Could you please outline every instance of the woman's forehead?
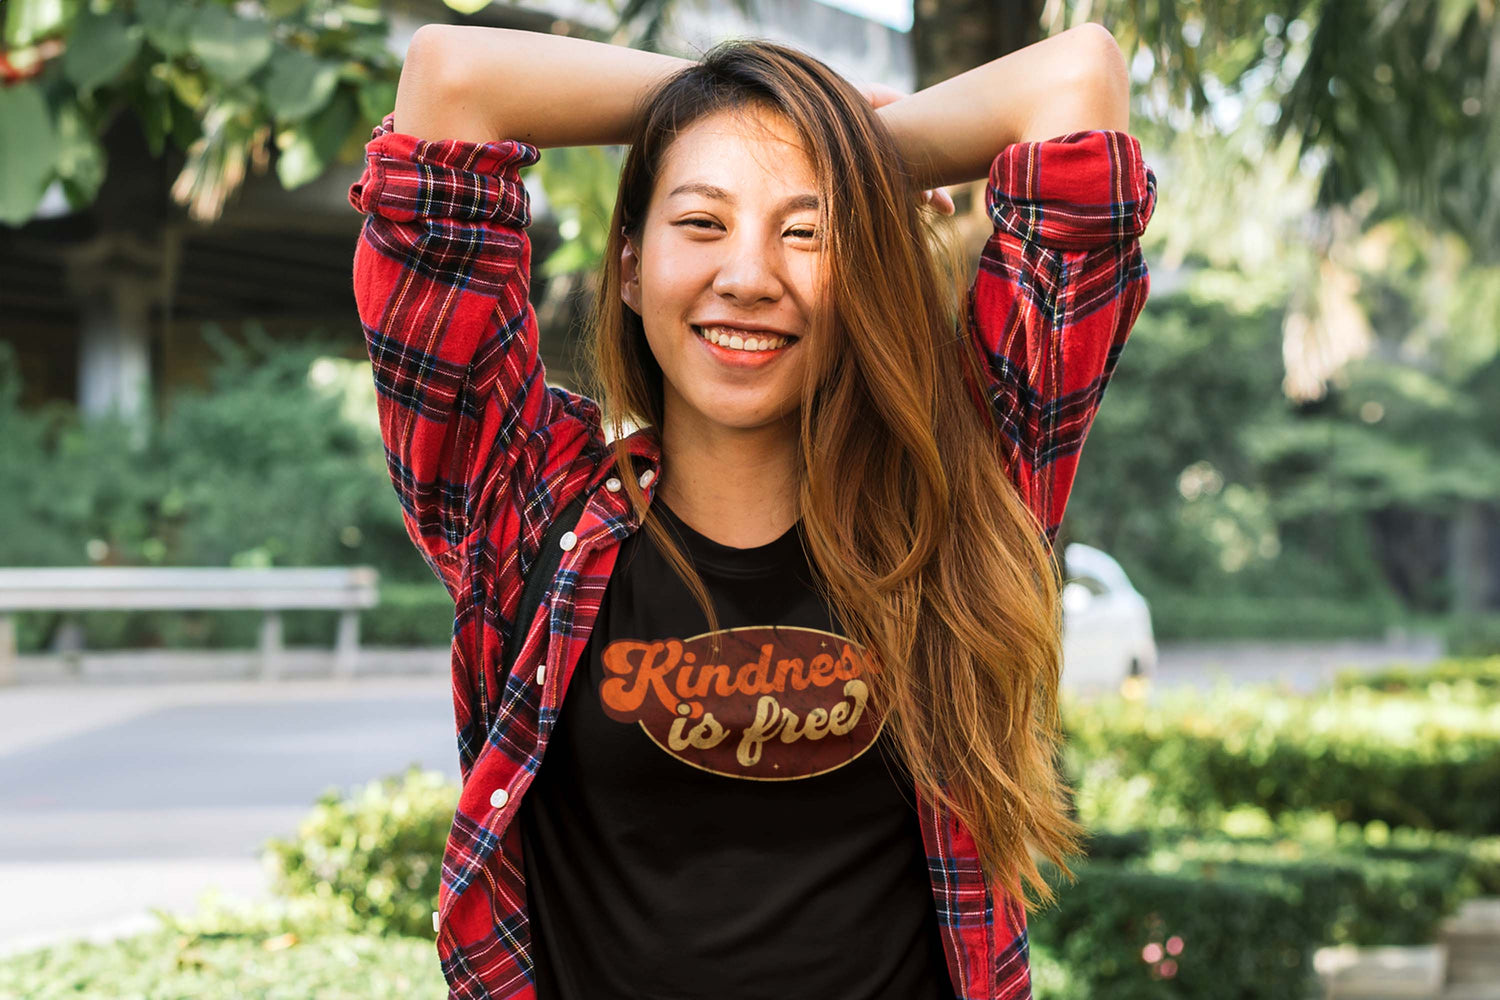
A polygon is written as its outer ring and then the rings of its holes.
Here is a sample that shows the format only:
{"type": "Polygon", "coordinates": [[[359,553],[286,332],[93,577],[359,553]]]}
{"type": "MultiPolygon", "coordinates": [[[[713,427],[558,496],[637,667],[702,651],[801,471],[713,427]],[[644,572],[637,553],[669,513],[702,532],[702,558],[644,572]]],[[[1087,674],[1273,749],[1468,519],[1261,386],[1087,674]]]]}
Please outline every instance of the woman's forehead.
{"type": "Polygon", "coordinates": [[[775,112],[752,108],[743,108],[717,112],[698,120],[679,134],[663,156],[657,186],[670,185],[664,195],[681,184],[695,182],[720,186],[737,180],[743,183],[758,174],[767,175],[763,178],[804,186],[813,185],[813,167],[801,137],[791,123],[775,112]]]}

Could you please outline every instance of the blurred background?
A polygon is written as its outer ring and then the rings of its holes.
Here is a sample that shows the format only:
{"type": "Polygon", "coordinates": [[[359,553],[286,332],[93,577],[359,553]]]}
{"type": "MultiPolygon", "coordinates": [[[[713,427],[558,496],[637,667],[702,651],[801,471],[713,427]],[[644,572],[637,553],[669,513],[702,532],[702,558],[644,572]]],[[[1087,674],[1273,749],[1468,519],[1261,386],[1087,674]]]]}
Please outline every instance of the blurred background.
{"type": "MultiPolygon", "coordinates": [[[[851,79],[914,91],[1087,20],[1111,29],[1132,70],[1132,127],[1159,182],[1159,204],[1143,241],[1153,286],[1086,445],[1060,542],[1066,555],[1065,761],[1091,846],[1058,904],[1030,922],[1038,998],[1500,997],[1500,82],[1500,15],[1493,0],[741,0],[446,0],[7,0],[0,82],[0,887],[0,997],[240,995],[443,995],[429,924],[458,774],[446,670],[453,605],[404,534],[375,423],[373,385],[349,282],[360,218],[346,200],[372,129],[392,107],[403,54],[416,27],[432,21],[551,31],[692,56],[725,37],[755,35],[799,45],[851,79]]],[[[577,340],[604,240],[622,149],[549,150],[525,176],[533,198],[534,298],[549,381],[577,389],[577,340]]],[[[974,262],[989,230],[980,184],[955,189],[955,225],[974,262]]]]}

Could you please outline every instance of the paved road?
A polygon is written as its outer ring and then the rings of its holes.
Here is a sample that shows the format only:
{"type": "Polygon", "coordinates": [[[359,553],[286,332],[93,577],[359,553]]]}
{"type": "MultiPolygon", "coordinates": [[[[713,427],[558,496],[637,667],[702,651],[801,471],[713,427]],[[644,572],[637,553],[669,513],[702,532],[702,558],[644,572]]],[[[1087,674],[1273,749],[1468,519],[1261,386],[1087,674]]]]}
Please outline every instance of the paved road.
{"type": "Polygon", "coordinates": [[[258,856],[266,837],[289,834],[327,787],[349,788],[415,764],[458,777],[447,678],[435,676],[332,681],[236,682],[132,686],[85,684],[0,690],[0,886],[0,952],[19,950],[65,936],[104,936],[141,927],[147,906],[188,911],[208,885],[251,899],[266,893],[258,856]]]}
{"type": "MultiPolygon", "coordinates": [[[[416,764],[458,777],[447,672],[404,677],[366,677],[345,683],[325,680],[159,682],[163,672],[176,677],[230,662],[102,658],[70,683],[46,682],[45,665],[35,666],[29,682],[0,690],[0,944],[0,955],[68,936],[104,937],[150,926],[147,907],[189,911],[210,885],[246,899],[265,896],[267,884],[257,857],[267,837],[289,835],[317,797],[330,786],[348,788],[416,764]],[[157,683],[139,681],[145,664],[157,668],[157,683]],[[122,684],[119,678],[132,670],[138,681],[122,684]]],[[[1436,647],[1346,644],[1228,644],[1163,647],[1154,692],[1185,686],[1210,687],[1221,673],[1234,684],[1283,680],[1297,691],[1317,687],[1342,666],[1371,667],[1394,661],[1422,662],[1436,657],[1436,647]]],[[[442,650],[422,662],[446,668],[442,650]]]]}

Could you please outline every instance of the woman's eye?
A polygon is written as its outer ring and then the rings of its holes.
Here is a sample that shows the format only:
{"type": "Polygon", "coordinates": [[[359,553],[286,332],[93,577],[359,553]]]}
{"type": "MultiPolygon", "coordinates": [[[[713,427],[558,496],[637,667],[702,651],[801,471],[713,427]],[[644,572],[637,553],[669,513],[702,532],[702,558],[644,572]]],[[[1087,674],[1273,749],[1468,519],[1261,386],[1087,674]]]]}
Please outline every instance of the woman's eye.
{"type": "Polygon", "coordinates": [[[718,224],[711,220],[703,219],[689,219],[680,221],[674,225],[694,227],[701,225],[706,226],[714,226],[718,224]]]}
{"type": "Polygon", "coordinates": [[[789,231],[789,235],[797,236],[798,238],[809,239],[817,238],[817,230],[804,227],[800,227],[789,231]]]}

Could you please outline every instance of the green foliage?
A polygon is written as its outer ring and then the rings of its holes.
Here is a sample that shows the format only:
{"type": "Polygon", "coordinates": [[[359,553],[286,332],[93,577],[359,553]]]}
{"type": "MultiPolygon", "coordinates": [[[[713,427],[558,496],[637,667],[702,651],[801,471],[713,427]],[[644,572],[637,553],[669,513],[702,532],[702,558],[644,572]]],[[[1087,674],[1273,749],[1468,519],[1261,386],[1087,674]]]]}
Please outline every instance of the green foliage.
{"type": "Polygon", "coordinates": [[[0,224],[19,225],[34,211],[54,173],[54,163],[59,151],[58,131],[41,89],[28,80],[8,86],[0,86],[0,135],[26,137],[25,142],[10,140],[0,144],[0,224]]]}
{"type": "Polygon", "coordinates": [[[402,776],[371,783],[352,797],[344,797],[334,790],[324,795],[291,841],[272,840],[266,852],[274,871],[277,892],[290,897],[320,900],[329,905],[329,919],[383,934],[431,935],[431,913],[437,907],[443,849],[458,801],[458,789],[438,772],[423,772],[414,766],[402,776]]]}
{"type": "Polygon", "coordinates": [[[1402,612],[1391,599],[1357,601],[1297,595],[1248,596],[1234,593],[1169,591],[1155,591],[1149,599],[1154,637],[1157,641],[1202,640],[1208,641],[1251,640],[1381,638],[1402,612]]]}
{"type": "MultiPolygon", "coordinates": [[[[273,340],[248,323],[242,345],[211,326],[204,333],[221,357],[208,390],[180,389],[158,420],[141,428],[112,419],[82,419],[68,406],[21,411],[20,384],[7,344],[0,347],[0,476],[15,488],[0,491],[0,518],[28,529],[0,533],[0,566],[118,565],[221,566],[373,565],[381,572],[392,614],[385,607],[365,616],[366,638],[375,643],[446,645],[451,632],[452,604],[405,534],[374,418],[373,386],[366,363],[353,363],[340,375],[342,345],[316,338],[296,344],[273,340]]],[[[91,646],[252,646],[260,617],[252,612],[152,613],[96,613],[82,616],[91,646]]],[[[335,631],[331,612],[301,612],[286,616],[288,642],[327,645],[335,631]]],[[[38,648],[59,617],[54,612],[20,615],[21,648],[38,648]]]]}
{"type": "MultiPolygon", "coordinates": [[[[418,583],[381,582],[380,603],[377,608],[361,616],[361,641],[373,646],[415,647],[420,646],[446,646],[451,644],[455,610],[453,600],[441,583],[434,579],[418,583]]],[[[321,634],[332,635],[332,625],[321,634]]]]}
{"type": "Polygon", "coordinates": [[[1095,834],[1088,861],[1075,866],[1076,884],[1056,883],[1059,903],[1032,916],[1028,924],[1033,946],[1046,958],[1034,968],[1038,998],[1163,997],[1274,998],[1307,996],[1313,948],[1331,944],[1369,945],[1424,942],[1434,939],[1443,920],[1485,886],[1471,875],[1475,866],[1462,850],[1353,844],[1330,845],[1280,837],[1232,837],[1223,834],[1133,830],[1120,834],[1095,834]]]}
{"type": "Polygon", "coordinates": [[[336,162],[354,162],[368,135],[370,124],[393,107],[400,59],[386,47],[387,24],[375,0],[273,0],[232,6],[217,0],[57,3],[46,0],[11,0],[5,16],[4,43],[18,67],[39,69],[35,78],[0,90],[0,128],[8,138],[5,147],[28,155],[0,155],[0,222],[18,226],[32,217],[50,181],[60,179],[72,209],[83,209],[94,201],[108,166],[99,135],[122,109],[139,119],[153,154],[161,156],[168,142],[186,154],[186,168],[172,192],[199,222],[216,218],[226,198],[241,183],[249,158],[260,160],[279,149],[275,170],[285,188],[310,182],[336,162]],[[49,59],[42,44],[61,42],[62,57],[49,59]]]}
{"type": "Polygon", "coordinates": [[[241,1000],[250,996],[280,1000],[440,1000],[448,994],[431,938],[397,937],[331,932],[304,939],[294,934],[265,935],[254,929],[216,933],[185,933],[170,927],[106,944],[72,942],[0,959],[0,996],[44,1000],[178,1000],[241,1000]]]}
{"type": "Polygon", "coordinates": [[[592,271],[599,267],[606,244],[623,158],[616,147],[559,147],[545,150],[531,174],[541,181],[564,242],[542,263],[541,274],[547,277],[578,271],[592,271]]]}
{"type": "Polygon", "coordinates": [[[1190,877],[1220,871],[1243,875],[1262,885],[1278,884],[1285,892],[1320,899],[1330,905],[1329,923],[1319,938],[1321,944],[1354,944],[1364,946],[1434,940],[1444,919],[1456,911],[1463,901],[1478,894],[1478,884],[1466,875],[1470,862],[1461,853],[1316,847],[1291,840],[1240,838],[1188,838],[1163,846],[1141,860],[1143,868],[1190,877]]]}
{"type": "MultiPolygon", "coordinates": [[[[1352,522],[1314,515],[1299,523],[1280,514],[1275,481],[1268,478],[1254,451],[1257,440],[1298,420],[1280,390],[1280,314],[1265,308],[1246,313],[1202,293],[1187,292],[1151,303],[1136,324],[1088,438],[1070,499],[1067,526],[1070,538],[1098,546],[1116,557],[1148,599],[1177,594],[1211,596],[1213,600],[1304,595],[1358,602],[1382,600],[1386,590],[1370,563],[1370,539],[1352,522]]],[[[1315,466],[1305,473],[1309,480],[1318,478],[1315,466]]]]}
{"type": "Polygon", "coordinates": [[[1180,844],[1192,842],[1246,844],[1271,844],[1284,854],[1351,857],[1394,858],[1416,862],[1441,857],[1461,869],[1460,879],[1466,880],[1482,895],[1500,895],[1500,836],[1474,838],[1442,831],[1391,826],[1379,820],[1363,823],[1340,821],[1329,812],[1313,810],[1287,811],[1273,816],[1260,806],[1239,806],[1205,813],[1190,823],[1168,805],[1156,810],[1147,802],[1123,828],[1114,828],[1092,808],[1079,811],[1090,828],[1086,853],[1091,860],[1120,861],[1143,858],[1164,849],[1175,850],[1180,844]]]}
{"type": "Polygon", "coordinates": [[[1373,673],[1357,671],[1343,671],[1335,681],[1335,689],[1344,692],[1371,690],[1386,693],[1433,697],[1444,701],[1453,700],[1495,703],[1500,701],[1500,654],[1482,659],[1451,659],[1427,666],[1393,666],[1373,673]]]}
{"type": "Polygon", "coordinates": [[[1065,704],[1068,772],[1075,779],[1079,814],[1110,829],[1162,823],[1199,824],[1238,805],[1259,805],[1273,818],[1283,813],[1310,810],[1327,812],[1340,821],[1383,823],[1482,836],[1500,834],[1500,800],[1492,792],[1500,783],[1500,703],[1441,696],[1437,685],[1420,697],[1380,694],[1362,689],[1304,698],[1282,698],[1263,689],[1229,689],[1222,684],[1210,695],[1185,690],[1164,695],[1150,705],[1115,698],[1065,704]]]}
{"type": "Polygon", "coordinates": [[[1475,894],[1494,895],[1500,885],[1500,837],[1475,840],[1431,831],[1337,822],[1329,813],[1282,814],[1274,820],[1263,808],[1243,807],[1220,814],[1215,823],[1189,827],[1161,821],[1165,811],[1147,820],[1147,825],[1116,830],[1092,827],[1086,847],[1088,861],[1075,867],[1078,883],[1059,886],[1059,905],[1034,915],[1030,921],[1037,997],[1055,1000],[1100,996],[1181,997],[1301,997],[1308,993],[1292,986],[1308,967],[1307,952],[1296,956],[1278,936],[1256,937],[1255,925],[1225,911],[1235,899],[1252,907],[1262,920],[1293,920],[1308,949],[1333,944],[1416,944],[1434,940],[1444,919],[1475,894]],[[1245,970],[1243,974],[1202,982],[1218,966],[1245,970]],[[1175,968],[1163,969],[1171,937],[1179,938],[1175,968]],[[1222,984],[1231,982],[1238,993],[1224,994],[1222,984]],[[1158,950],[1148,959],[1143,950],[1154,944],[1158,950]]]}
{"type": "Polygon", "coordinates": [[[1332,920],[1333,906],[1326,900],[1305,897],[1293,886],[1260,884],[1250,876],[1222,869],[1169,875],[1113,864],[1085,863],[1075,867],[1078,883],[1061,887],[1058,904],[1030,918],[1028,933],[1053,963],[1067,970],[1066,980],[1037,996],[1046,1000],[1157,1000],[1213,997],[1217,1000],[1279,1000],[1306,996],[1312,980],[1312,953],[1332,920]],[[1149,961],[1144,951],[1153,943],[1163,950],[1160,959],[1149,961]],[[1176,938],[1182,943],[1179,953],[1172,956],[1166,949],[1176,938]]]}
{"type": "MultiPolygon", "coordinates": [[[[1488,56],[1499,26],[1486,0],[1385,4],[1378,0],[1349,0],[1335,4],[1309,4],[1303,0],[1223,3],[1212,0],[1111,0],[1103,4],[1052,5],[1043,28],[1053,32],[1083,20],[1098,20],[1113,32],[1128,62],[1150,53],[1152,99],[1143,106],[1155,123],[1133,116],[1132,131],[1152,126],[1193,138],[1209,132],[1216,144],[1234,148],[1235,164],[1192,198],[1194,209],[1261,172],[1278,186],[1310,179],[1321,211],[1378,191],[1380,215],[1411,214],[1452,229],[1493,261],[1500,252],[1500,207],[1488,168],[1500,153],[1500,132],[1489,113],[1496,90],[1488,56]],[[1266,163],[1267,146],[1286,145],[1295,174],[1266,163]],[[1210,95],[1236,94],[1232,109],[1221,102],[1209,115],[1210,95]],[[1181,125],[1189,116],[1198,118],[1193,128],[1181,125]]],[[[944,26],[941,11],[927,11],[936,32],[944,26]]]]}
{"type": "Polygon", "coordinates": [[[1457,615],[1447,623],[1447,651],[1454,656],[1479,657],[1500,655],[1500,615],[1457,615]]]}
{"type": "MultiPolygon", "coordinates": [[[[1444,348],[1419,365],[1395,358],[1455,338],[1429,330],[1422,338],[1398,323],[1419,304],[1419,290],[1405,279],[1381,285],[1390,347],[1347,365],[1318,402],[1295,406],[1282,394],[1282,329],[1287,306],[1258,293],[1241,302],[1251,277],[1212,269],[1184,290],[1149,302],[1130,338],[1085,446],[1064,529],[1068,538],[1099,546],[1116,557],[1153,607],[1162,638],[1376,635],[1409,613],[1431,614],[1479,604],[1483,596],[1459,593],[1446,555],[1453,547],[1420,541],[1415,529],[1441,544],[1459,510],[1500,494],[1500,449],[1489,429],[1500,423],[1500,360],[1444,348]]],[[[1406,240],[1419,274],[1438,263],[1424,257],[1427,245],[1392,229],[1373,241],[1391,259],[1406,240]]],[[[1481,524],[1494,519],[1483,506],[1470,514],[1481,524]]]]}

